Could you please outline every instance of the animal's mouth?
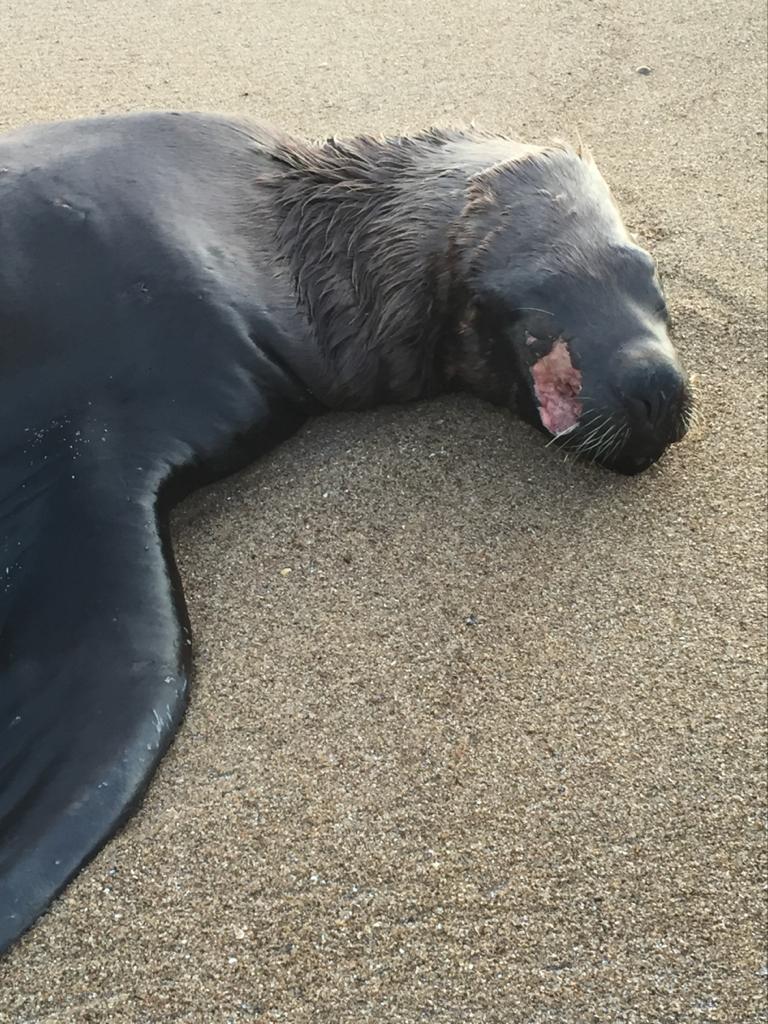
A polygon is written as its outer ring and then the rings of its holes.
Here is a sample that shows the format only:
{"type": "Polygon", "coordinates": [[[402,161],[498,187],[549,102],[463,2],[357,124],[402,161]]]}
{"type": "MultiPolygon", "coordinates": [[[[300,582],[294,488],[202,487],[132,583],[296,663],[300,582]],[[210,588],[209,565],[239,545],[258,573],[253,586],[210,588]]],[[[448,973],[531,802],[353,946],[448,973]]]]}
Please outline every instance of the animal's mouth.
{"type": "Polygon", "coordinates": [[[579,398],[582,387],[582,374],[572,363],[570,353],[566,342],[558,339],[552,346],[549,352],[535,361],[530,367],[530,371],[540,419],[546,430],[556,437],[570,432],[578,426],[583,410],[583,405],[579,398]]]}

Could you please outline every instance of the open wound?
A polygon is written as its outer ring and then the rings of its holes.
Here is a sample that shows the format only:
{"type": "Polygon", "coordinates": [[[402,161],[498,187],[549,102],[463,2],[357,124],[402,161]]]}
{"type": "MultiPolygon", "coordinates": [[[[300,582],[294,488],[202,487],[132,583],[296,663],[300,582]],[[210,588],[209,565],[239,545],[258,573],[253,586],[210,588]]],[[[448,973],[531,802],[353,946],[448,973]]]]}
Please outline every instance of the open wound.
{"type": "Polygon", "coordinates": [[[545,428],[555,436],[571,431],[577,424],[582,412],[582,404],[577,397],[581,391],[582,373],[573,366],[566,342],[558,339],[554,344],[549,353],[538,360],[530,367],[541,420],[545,428]]]}

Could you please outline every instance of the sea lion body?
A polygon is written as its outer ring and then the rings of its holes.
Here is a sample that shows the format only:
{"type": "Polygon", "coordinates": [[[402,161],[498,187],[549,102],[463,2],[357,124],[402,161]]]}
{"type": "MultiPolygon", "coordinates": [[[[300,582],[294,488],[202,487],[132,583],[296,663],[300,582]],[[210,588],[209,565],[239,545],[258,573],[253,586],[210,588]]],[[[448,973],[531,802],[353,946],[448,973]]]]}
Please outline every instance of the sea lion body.
{"type": "Polygon", "coordinates": [[[604,402],[612,447],[597,453],[631,472],[646,466],[683,433],[689,402],[685,382],[663,328],[662,300],[646,258],[631,242],[594,167],[566,149],[542,150],[483,132],[429,132],[410,138],[307,145],[263,126],[207,115],[146,114],[29,128],[0,138],[0,681],[0,950],[15,940],[130,813],[175,732],[187,700],[190,635],[166,529],[168,509],[187,490],[242,466],[321,411],[416,399],[462,387],[504,404],[552,433],[595,439],[581,383],[590,375],[604,402]],[[600,288],[563,299],[575,277],[582,237],[600,288]],[[529,205],[508,223],[505,189],[529,205]],[[627,356],[621,331],[637,339],[627,356]],[[571,307],[579,329],[567,329],[571,307]]]}

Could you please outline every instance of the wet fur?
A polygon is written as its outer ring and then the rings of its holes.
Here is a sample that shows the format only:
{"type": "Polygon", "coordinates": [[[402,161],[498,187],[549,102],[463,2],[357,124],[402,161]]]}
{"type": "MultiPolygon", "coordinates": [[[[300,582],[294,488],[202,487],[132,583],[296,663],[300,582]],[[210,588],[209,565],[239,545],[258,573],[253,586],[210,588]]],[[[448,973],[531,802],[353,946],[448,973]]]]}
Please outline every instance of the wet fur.
{"type": "Polygon", "coordinates": [[[472,297],[479,287],[492,290],[498,270],[495,238],[515,222],[521,260],[527,261],[529,273],[541,275],[595,257],[581,231],[585,218],[593,231],[619,238],[623,227],[608,190],[593,163],[562,143],[546,150],[473,129],[448,131],[436,129],[409,137],[332,139],[313,147],[284,137],[272,152],[278,167],[260,180],[270,190],[277,215],[277,242],[320,349],[340,383],[339,404],[361,406],[376,401],[407,401],[461,385],[498,401],[510,398],[509,386],[499,389],[498,353],[491,353],[472,330],[478,313],[472,297]],[[578,197],[578,209],[560,210],[555,196],[578,197]],[[575,224],[570,238],[561,230],[564,217],[575,224]],[[558,248],[547,247],[545,239],[564,234],[558,248]]]}

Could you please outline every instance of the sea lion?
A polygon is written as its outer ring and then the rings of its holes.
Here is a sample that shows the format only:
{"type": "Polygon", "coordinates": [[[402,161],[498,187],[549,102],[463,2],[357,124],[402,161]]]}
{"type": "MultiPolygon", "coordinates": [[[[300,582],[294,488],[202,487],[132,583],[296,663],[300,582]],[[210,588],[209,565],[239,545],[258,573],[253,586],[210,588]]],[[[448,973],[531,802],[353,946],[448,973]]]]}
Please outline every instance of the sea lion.
{"type": "Polygon", "coordinates": [[[190,632],[166,527],[169,507],[192,488],[242,466],[322,411],[410,401],[462,388],[503,404],[570,449],[627,474],[645,469],[684,434],[692,405],[688,385],[667,334],[665,302],[652,259],[632,240],[592,158],[562,145],[535,147],[482,131],[428,131],[414,136],[308,144],[258,124],[208,115],[162,113],[84,120],[14,131],[0,139],[0,946],[12,944],[130,814],[181,720],[187,699],[190,632]]]}

